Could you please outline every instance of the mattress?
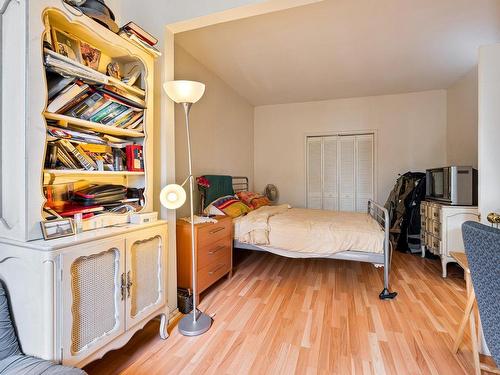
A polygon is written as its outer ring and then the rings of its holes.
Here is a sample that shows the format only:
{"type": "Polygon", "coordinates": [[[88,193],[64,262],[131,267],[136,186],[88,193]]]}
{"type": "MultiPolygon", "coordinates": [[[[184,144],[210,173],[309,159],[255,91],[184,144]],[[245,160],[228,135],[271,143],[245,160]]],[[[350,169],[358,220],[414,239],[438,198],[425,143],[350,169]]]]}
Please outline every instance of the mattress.
{"type": "Polygon", "coordinates": [[[346,212],[293,208],[287,205],[262,207],[234,220],[234,236],[236,240],[242,243],[254,245],[264,248],[271,248],[300,253],[306,256],[322,256],[347,251],[355,251],[379,254],[383,253],[384,245],[384,232],[376,220],[366,213],[346,212]]]}

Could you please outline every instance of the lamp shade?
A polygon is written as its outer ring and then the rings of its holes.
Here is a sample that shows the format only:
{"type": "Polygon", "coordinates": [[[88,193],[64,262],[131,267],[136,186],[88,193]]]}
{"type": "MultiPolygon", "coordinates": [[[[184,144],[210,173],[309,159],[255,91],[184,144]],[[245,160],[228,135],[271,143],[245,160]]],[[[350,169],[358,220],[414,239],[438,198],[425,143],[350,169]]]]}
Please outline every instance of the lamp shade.
{"type": "Polygon", "coordinates": [[[163,86],[166,93],[174,102],[179,103],[196,103],[203,95],[205,90],[205,86],[202,82],[183,80],[177,80],[165,82],[163,86]]]}
{"type": "Polygon", "coordinates": [[[162,205],[168,209],[176,209],[180,207],[185,203],[186,199],[186,193],[184,189],[180,185],[176,184],[169,184],[162,189],[160,193],[160,200],[162,205]]]}

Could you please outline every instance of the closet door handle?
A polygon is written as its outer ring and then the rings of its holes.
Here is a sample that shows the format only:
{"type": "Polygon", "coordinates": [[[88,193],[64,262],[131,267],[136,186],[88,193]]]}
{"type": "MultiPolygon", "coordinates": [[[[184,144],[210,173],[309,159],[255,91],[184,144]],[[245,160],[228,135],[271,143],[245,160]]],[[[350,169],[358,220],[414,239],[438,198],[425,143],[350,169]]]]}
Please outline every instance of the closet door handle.
{"type": "Polygon", "coordinates": [[[130,271],[128,271],[127,274],[127,281],[126,285],[127,293],[127,298],[130,298],[130,290],[133,283],[131,280],[130,273],[130,271]]]}
{"type": "Polygon", "coordinates": [[[122,273],[120,277],[121,281],[120,290],[121,288],[121,301],[123,301],[124,300],[127,287],[126,278],[125,273],[122,273]]]}
{"type": "Polygon", "coordinates": [[[214,234],[221,231],[225,229],[225,227],[220,227],[216,228],[210,231],[209,234],[214,234]]]}

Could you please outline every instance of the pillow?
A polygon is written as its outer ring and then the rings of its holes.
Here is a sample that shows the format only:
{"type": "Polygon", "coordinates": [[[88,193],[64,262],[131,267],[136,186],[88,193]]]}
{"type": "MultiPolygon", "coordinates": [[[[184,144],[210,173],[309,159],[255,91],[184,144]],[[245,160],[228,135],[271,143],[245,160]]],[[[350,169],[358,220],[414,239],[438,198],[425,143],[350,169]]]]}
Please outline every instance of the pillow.
{"type": "Polygon", "coordinates": [[[268,198],[259,193],[243,191],[244,192],[239,192],[236,194],[239,199],[252,209],[256,209],[265,206],[271,205],[271,203],[268,198]]]}
{"type": "Polygon", "coordinates": [[[234,196],[224,196],[214,201],[211,205],[220,210],[230,217],[235,218],[250,212],[250,208],[234,196]]]}
{"type": "Polygon", "coordinates": [[[253,199],[252,198],[251,204],[253,209],[257,209],[264,206],[270,206],[271,204],[270,200],[266,197],[264,196],[260,196],[262,197],[257,197],[253,199]]]}
{"type": "Polygon", "coordinates": [[[225,213],[213,205],[213,202],[207,206],[203,211],[204,214],[207,215],[216,215],[225,216],[225,213]]]}

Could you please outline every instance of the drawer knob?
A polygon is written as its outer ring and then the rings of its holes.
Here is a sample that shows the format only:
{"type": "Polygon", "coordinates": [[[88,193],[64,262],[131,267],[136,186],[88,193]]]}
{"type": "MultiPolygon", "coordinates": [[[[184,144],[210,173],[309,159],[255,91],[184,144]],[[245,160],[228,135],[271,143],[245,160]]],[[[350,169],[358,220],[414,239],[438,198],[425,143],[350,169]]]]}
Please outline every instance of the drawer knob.
{"type": "Polygon", "coordinates": [[[214,234],[223,230],[224,230],[224,227],[219,227],[214,229],[213,228],[210,232],[209,230],[209,234],[214,234]]]}
{"type": "Polygon", "coordinates": [[[221,264],[219,265],[214,269],[213,270],[208,272],[209,275],[212,275],[221,269],[225,266],[225,264],[221,264]]]}
{"type": "Polygon", "coordinates": [[[218,247],[213,250],[208,252],[209,255],[212,255],[216,253],[225,248],[225,246],[223,245],[219,245],[218,247]]]}

